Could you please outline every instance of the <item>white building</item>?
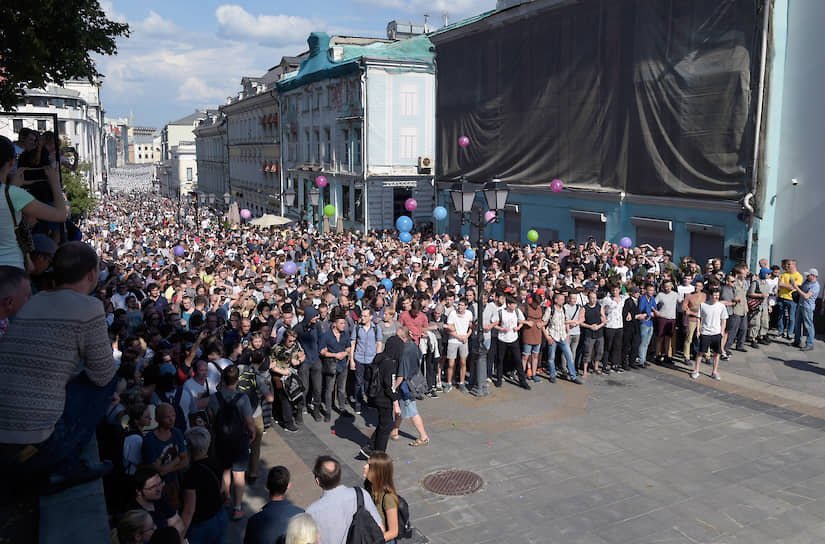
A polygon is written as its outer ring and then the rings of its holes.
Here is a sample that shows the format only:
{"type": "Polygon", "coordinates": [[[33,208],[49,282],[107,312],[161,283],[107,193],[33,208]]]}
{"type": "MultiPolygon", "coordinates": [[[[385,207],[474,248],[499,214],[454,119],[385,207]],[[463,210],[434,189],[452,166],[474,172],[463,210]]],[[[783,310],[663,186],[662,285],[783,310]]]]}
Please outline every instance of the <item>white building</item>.
{"type": "Polygon", "coordinates": [[[211,195],[215,202],[223,202],[224,194],[229,195],[227,128],[226,118],[222,111],[210,111],[208,116],[201,120],[198,126],[194,129],[198,178],[197,190],[206,195],[211,195]]]}
{"type": "Polygon", "coordinates": [[[191,114],[165,125],[161,131],[160,151],[161,159],[157,164],[157,172],[156,176],[159,181],[159,190],[162,195],[179,198],[191,191],[197,186],[197,164],[195,156],[194,129],[203,118],[207,115],[206,111],[197,110],[191,114]]]}
{"type": "Polygon", "coordinates": [[[284,76],[278,84],[281,101],[283,156],[283,190],[296,192],[296,206],[287,210],[291,215],[318,222],[324,205],[333,204],[336,212],[331,221],[332,225],[356,229],[389,229],[398,216],[410,214],[403,205],[410,196],[418,201],[418,209],[411,214],[419,228],[430,222],[433,205],[433,160],[435,144],[435,93],[432,45],[425,36],[396,41],[328,36],[324,33],[312,33],[309,38],[309,55],[297,72],[284,76]],[[324,175],[330,184],[320,190],[318,206],[312,206],[316,177],[324,175]]]}
{"type": "Polygon", "coordinates": [[[100,85],[83,81],[69,81],[62,87],[55,85],[47,85],[45,89],[31,89],[26,91],[25,102],[14,112],[3,113],[2,118],[4,122],[0,123],[0,134],[16,141],[20,129],[25,127],[40,131],[53,130],[50,115],[56,114],[58,119],[57,131],[60,137],[68,139],[79,155],[80,161],[89,163],[91,168],[87,180],[92,188],[97,191],[101,185],[104,169],[103,112],[100,100],[100,85]],[[39,120],[36,115],[44,115],[39,120]]]}

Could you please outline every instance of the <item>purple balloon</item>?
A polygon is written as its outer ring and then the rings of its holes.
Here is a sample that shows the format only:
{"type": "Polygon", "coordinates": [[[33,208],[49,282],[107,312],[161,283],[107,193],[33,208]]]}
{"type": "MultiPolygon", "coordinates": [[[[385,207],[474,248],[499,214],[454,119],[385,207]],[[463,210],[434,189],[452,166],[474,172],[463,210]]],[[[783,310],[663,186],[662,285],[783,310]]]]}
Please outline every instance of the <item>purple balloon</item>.
{"type": "Polygon", "coordinates": [[[297,264],[293,261],[290,260],[283,263],[281,268],[283,273],[287,275],[294,275],[297,271],[297,264]]]}
{"type": "Polygon", "coordinates": [[[240,217],[246,220],[250,219],[252,215],[250,210],[245,208],[241,210],[240,211],[240,217]]]}
{"type": "Polygon", "coordinates": [[[458,138],[458,145],[463,148],[467,148],[470,144],[470,140],[469,137],[463,135],[458,138]]]}
{"type": "Polygon", "coordinates": [[[550,188],[552,192],[557,193],[562,192],[564,188],[564,184],[562,180],[558,179],[553,179],[550,185],[550,188]]]}
{"type": "Polygon", "coordinates": [[[416,210],[418,205],[416,199],[412,198],[408,198],[405,202],[405,209],[410,212],[412,212],[416,210]]]}
{"type": "Polygon", "coordinates": [[[324,175],[320,175],[315,178],[315,183],[318,188],[324,188],[328,185],[328,181],[326,177],[324,175]]]}
{"type": "Polygon", "coordinates": [[[631,248],[633,244],[632,239],[629,237],[625,236],[620,239],[620,246],[626,249],[631,248]]]}
{"type": "Polygon", "coordinates": [[[179,245],[178,245],[174,247],[173,252],[175,256],[180,257],[184,255],[185,253],[185,248],[179,245]]]}

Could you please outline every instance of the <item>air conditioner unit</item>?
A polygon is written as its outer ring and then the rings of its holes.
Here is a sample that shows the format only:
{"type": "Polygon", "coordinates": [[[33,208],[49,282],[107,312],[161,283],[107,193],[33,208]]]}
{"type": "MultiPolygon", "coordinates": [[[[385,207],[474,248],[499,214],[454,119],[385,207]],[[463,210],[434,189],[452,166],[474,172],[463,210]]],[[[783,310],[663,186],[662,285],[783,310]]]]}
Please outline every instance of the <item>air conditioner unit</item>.
{"type": "Polygon", "coordinates": [[[419,174],[428,174],[432,172],[434,162],[432,158],[428,156],[419,156],[418,159],[418,170],[419,174]]]}

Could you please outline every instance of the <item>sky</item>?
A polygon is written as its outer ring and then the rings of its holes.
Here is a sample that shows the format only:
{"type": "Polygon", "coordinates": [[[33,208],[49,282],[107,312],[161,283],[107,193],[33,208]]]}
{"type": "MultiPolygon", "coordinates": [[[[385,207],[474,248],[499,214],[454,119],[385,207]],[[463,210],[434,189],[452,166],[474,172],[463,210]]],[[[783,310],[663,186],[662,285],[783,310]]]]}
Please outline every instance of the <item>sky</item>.
{"type": "Polygon", "coordinates": [[[208,0],[101,0],[101,5],[109,18],[130,24],[131,36],[118,40],[118,55],[109,57],[96,57],[98,69],[103,75],[102,100],[108,118],[133,116],[136,125],[160,128],[168,122],[186,116],[195,110],[224,104],[227,97],[238,93],[242,76],[261,76],[284,56],[294,56],[306,50],[306,40],[310,32],[321,31],[339,35],[385,37],[387,22],[394,20],[422,25],[426,14],[430,14],[430,27],[442,26],[445,12],[450,23],[495,8],[495,0],[254,0],[231,3],[208,0]]]}

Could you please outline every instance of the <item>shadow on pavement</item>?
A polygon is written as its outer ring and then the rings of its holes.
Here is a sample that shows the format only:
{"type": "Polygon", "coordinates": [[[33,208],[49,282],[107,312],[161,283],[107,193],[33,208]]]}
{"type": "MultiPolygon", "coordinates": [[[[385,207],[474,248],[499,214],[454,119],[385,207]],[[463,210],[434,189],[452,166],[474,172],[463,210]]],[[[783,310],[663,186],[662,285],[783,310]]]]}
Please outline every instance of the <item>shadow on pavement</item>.
{"type": "Polygon", "coordinates": [[[789,361],[784,361],[785,365],[794,369],[808,372],[812,372],[821,375],[825,376],[825,368],[820,367],[817,363],[813,363],[808,361],[791,360],[789,361]]]}

